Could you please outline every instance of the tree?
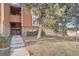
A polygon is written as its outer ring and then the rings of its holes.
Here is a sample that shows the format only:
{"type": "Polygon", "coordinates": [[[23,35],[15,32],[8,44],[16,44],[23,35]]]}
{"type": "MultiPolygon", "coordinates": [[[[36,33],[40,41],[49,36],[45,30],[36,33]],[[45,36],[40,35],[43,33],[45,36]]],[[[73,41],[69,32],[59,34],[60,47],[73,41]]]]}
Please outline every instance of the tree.
{"type": "Polygon", "coordinates": [[[45,23],[47,24],[49,28],[51,27],[54,31],[58,32],[58,22],[57,24],[58,20],[62,17],[63,14],[64,16],[65,9],[66,7],[65,6],[61,7],[60,4],[39,4],[38,7],[40,8],[38,8],[40,12],[40,18],[39,16],[40,22],[40,24],[37,38],[39,39],[41,36],[42,24],[45,23]]]}
{"type": "Polygon", "coordinates": [[[68,19],[69,21],[68,16],[68,14],[70,10],[70,8],[71,8],[73,4],[68,3],[66,4],[60,4],[60,6],[62,6],[63,13],[62,11],[61,13],[62,17],[61,15],[59,22],[61,23],[61,27],[60,25],[62,32],[63,36],[66,37],[67,33],[65,32],[67,31],[66,24],[68,19]]]}
{"type": "Polygon", "coordinates": [[[65,10],[65,6],[62,6],[61,8],[60,4],[51,4],[49,5],[50,7],[48,11],[47,19],[47,23],[49,27],[50,29],[51,27],[54,31],[58,32],[58,22],[62,17],[63,19],[62,15],[63,17],[65,10]]]}
{"type": "Polygon", "coordinates": [[[77,41],[79,38],[79,36],[78,38],[79,34],[77,32],[79,29],[78,24],[79,26],[79,4],[75,3],[77,4],[73,4],[68,13],[68,16],[69,22],[67,22],[74,26],[71,28],[76,31],[76,43],[77,41]],[[77,35],[77,34],[78,34],[78,35],[77,35]]]}
{"type": "MultiPolygon", "coordinates": [[[[43,24],[45,23],[48,27],[49,28],[53,29],[55,32],[58,32],[58,21],[64,19],[66,20],[67,16],[67,11],[68,13],[70,6],[71,8],[71,4],[65,4],[61,3],[63,4],[55,3],[52,4],[48,3],[42,3],[44,4],[40,3],[38,4],[36,3],[32,4],[34,3],[30,4],[24,4],[25,6],[26,7],[32,10],[32,11],[34,15],[38,15],[39,17],[39,28],[37,38],[38,39],[41,37],[42,25],[43,24]],[[31,9],[33,9],[34,7],[35,11],[31,9]]],[[[64,24],[64,29],[66,27],[64,24]]]]}
{"type": "Polygon", "coordinates": [[[22,7],[27,8],[32,10],[32,14],[36,16],[39,16],[39,28],[37,38],[38,40],[41,36],[42,26],[42,21],[46,14],[45,11],[47,8],[47,4],[35,4],[37,3],[31,4],[27,4],[27,3],[22,5],[25,5],[22,7]],[[33,10],[34,9],[36,10],[33,10]]]}

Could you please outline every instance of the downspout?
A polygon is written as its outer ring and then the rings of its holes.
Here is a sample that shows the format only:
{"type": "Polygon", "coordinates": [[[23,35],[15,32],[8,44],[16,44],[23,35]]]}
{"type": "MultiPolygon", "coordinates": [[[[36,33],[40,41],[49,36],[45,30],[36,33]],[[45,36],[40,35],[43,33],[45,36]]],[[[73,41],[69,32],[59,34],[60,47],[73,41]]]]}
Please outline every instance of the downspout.
{"type": "Polygon", "coordinates": [[[4,3],[1,3],[1,35],[3,35],[4,27],[4,3]]]}

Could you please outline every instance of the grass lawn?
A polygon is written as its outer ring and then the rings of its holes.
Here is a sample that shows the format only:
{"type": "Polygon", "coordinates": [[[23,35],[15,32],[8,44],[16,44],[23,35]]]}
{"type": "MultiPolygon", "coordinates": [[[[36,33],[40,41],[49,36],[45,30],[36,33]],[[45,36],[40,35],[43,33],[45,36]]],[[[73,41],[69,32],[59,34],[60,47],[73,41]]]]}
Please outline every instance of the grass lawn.
{"type": "Polygon", "coordinates": [[[36,40],[32,41],[29,42],[27,47],[26,48],[28,52],[29,50],[30,55],[33,56],[79,56],[79,42],[76,43],[75,41],[71,40],[66,40],[60,37],[44,37],[40,39],[35,41],[36,40]]]}

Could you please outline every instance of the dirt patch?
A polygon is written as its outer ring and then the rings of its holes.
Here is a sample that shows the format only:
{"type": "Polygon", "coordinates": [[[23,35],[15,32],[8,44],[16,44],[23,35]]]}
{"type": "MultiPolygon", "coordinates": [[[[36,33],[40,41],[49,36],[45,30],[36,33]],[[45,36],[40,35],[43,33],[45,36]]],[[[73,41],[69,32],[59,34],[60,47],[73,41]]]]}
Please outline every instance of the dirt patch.
{"type": "Polygon", "coordinates": [[[27,51],[29,51],[29,52],[31,56],[72,56],[73,55],[73,56],[76,56],[79,55],[79,42],[76,43],[75,41],[68,41],[68,40],[64,40],[63,38],[59,38],[57,37],[57,38],[56,37],[54,38],[53,36],[52,39],[44,39],[44,38],[37,41],[31,41],[29,46],[26,47],[27,51]],[[76,47],[77,44],[77,47],[76,47]],[[43,40],[44,39],[44,40],[43,40]]]}

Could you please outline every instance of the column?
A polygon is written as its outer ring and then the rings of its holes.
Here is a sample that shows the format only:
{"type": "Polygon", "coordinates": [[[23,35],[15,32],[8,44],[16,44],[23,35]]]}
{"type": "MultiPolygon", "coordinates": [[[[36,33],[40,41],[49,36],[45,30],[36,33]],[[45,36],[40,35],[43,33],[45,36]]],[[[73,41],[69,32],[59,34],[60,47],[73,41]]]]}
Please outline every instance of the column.
{"type": "Polygon", "coordinates": [[[1,35],[3,35],[4,27],[4,23],[3,25],[4,21],[4,3],[1,3],[1,28],[0,26],[1,30],[1,35]]]}

